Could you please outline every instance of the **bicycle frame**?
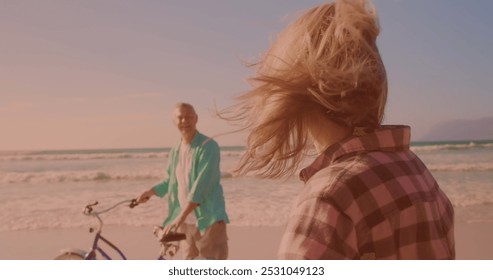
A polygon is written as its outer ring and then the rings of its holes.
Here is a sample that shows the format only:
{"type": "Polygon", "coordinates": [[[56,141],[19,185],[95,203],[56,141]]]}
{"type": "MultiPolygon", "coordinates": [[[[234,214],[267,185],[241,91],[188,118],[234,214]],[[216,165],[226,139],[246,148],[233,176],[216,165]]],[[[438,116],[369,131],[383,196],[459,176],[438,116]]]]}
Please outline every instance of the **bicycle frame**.
{"type": "MultiPolygon", "coordinates": [[[[120,256],[122,260],[127,260],[127,259],[123,252],[115,245],[101,234],[104,223],[99,215],[109,211],[121,205],[125,204],[131,208],[133,208],[138,205],[135,199],[118,202],[109,208],[98,211],[93,211],[93,206],[99,205],[97,201],[86,205],[83,211],[84,215],[96,218],[99,222],[90,251],[86,253],[85,251],[77,249],[69,249],[63,250],[61,254],[54,259],[68,259],[91,260],[96,260],[97,253],[101,254],[102,257],[107,260],[112,260],[109,254],[99,246],[101,240],[112,249],[120,256]]],[[[154,233],[158,239],[161,245],[161,253],[157,259],[160,260],[166,260],[165,256],[169,249],[173,251],[174,248],[174,253],[170,254],[171,258],[178,249],[177,245],[171,243],[185,239],[185,234],[173,233],[165,235],[163,227],[156,227],[154,233]]],[[[94,233],[95,229],[91,227],[89,231],[94,233]]]]}
{"type": "Polygon", "coordinates": [[[108,260],[112,260],[112,259],[98,244],[100,240],[107,244],[109,246],[117,252],[123,260],[127,260],[126,256],[123,253],[118,247],[102,236],[100,232],[97,232],[94,239],[92,248],[91,249],[86,255],[84,258],[86,260],[95,260],[96,258],[96,251],[100,253],[104,258],[108,260]]]}
{"type": "MultiPolygon", "coordinates": [[[[109,246],[118,253],[120,257],[124,260],[127,260],[126,256],[123,253],[118,247],[102,236],[100,232],[98,232],[95,236],[91,250],[84,256],[84,260],[95,260],[96,258],[96,252],[100,253],[106,260],[112,260],[112,259],[98,244],[100,240],[107,244],[109,246]]],[[[161,253],[157,259],[158,260],[166,260],[162,254],[161,253]]]]}

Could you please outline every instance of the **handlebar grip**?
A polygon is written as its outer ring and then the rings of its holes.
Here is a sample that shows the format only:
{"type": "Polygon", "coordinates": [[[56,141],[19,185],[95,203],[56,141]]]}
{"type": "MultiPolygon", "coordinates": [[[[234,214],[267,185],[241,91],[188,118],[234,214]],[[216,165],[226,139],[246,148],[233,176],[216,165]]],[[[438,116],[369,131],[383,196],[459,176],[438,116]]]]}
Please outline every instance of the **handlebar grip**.
{"type": "Polygon", "coordinates": [[[129,208],[133,208],[139,205],[139,204],[136,199],[132,199],[129,205],[129,208]]]}

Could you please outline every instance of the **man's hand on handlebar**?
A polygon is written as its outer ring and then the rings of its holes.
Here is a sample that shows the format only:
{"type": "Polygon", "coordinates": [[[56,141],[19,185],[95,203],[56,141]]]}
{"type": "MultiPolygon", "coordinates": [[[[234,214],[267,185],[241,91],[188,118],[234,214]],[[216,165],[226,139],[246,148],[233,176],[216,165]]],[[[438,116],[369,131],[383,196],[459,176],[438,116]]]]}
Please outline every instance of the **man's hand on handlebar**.
{"type": "Polygon", "coordinates": [[[136,198],[136,200],[137,204],[141,204],[147,202],[152,196],[156,195],[154,191],[151,189],[145,191],[140,195],[136,198]]]}

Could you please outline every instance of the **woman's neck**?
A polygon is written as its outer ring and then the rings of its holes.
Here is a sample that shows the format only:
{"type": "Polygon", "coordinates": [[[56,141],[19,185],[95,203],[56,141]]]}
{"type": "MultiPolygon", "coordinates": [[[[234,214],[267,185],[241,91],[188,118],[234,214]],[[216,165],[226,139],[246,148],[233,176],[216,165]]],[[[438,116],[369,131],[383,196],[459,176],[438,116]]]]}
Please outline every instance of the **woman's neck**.
{"type": "Polygon", "coordinates": [[[347,127],[339,124],[325,117],[321,117],[316,120],[318,121],[312,123],[309,129],[310,136],[311,136],[314,143],[316,149],[318,153],[322,153],[324,151],[330,146],[350,136],[352,131],[347,127]]]}

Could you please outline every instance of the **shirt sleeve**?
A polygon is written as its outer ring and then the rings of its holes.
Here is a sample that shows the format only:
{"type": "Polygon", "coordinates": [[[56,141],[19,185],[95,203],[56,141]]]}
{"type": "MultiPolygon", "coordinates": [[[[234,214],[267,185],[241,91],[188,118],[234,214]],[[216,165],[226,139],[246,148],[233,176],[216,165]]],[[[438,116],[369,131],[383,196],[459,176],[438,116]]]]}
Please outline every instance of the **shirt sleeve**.
{"type": "Polygon", "coordinates": [[[189,192],[188,198],[190,202],[201,204],[204,198],[206,193],[212,188],[219,184],[220,174],[220,155],[219,148],[216,142],[212,141],[208,141],[204,146],[199,152],[196,159],[197,161],[196,165],[197,167],[197,175],[189,192]]]}
{"type": "Polygon", "coordinates": [[[349,217],[342,213],[335,207],[319,197],[318,197],[305,200],[296,207],[291,213],[286,230],[282,239],[278,255],[280,259],[358,259],[357,241],[354,224],[349,217]]]}
{"type": "Polygon", "coordinates": [[[156,185],[152,187],[153,191],[155,192],[157,196],[162,198],[163,197],[167,194],[168,190],[170,174],[171,174],[171,164],[172,166],[174,160],[173,151],[171,151],[169,156],[168,159],[167,170],[166,168],[167,177],[163,181],[156,185]]]}
{"type": "Polygon", "coordinates": [[[152,187],[153,191],[155,192],[157,196],[162,198],[163,197],[167,194],[168,190],[168,185],[169,179],[167,178],[158,184],[152,187]]]}

